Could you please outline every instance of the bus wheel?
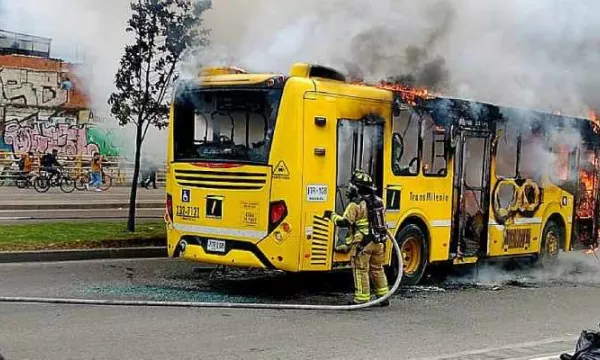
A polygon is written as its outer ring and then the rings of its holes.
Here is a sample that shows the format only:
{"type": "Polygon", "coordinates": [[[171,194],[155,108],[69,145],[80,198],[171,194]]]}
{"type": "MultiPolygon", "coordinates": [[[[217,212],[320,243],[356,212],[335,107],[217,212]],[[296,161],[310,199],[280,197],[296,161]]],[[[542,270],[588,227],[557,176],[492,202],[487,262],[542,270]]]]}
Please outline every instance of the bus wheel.
{"type": "Polygon", "coordinates": [[[553,221],[549,221],[546,225],[543,231],[542,235],[542,239],[540,252],[538,256],[537,263],[542,266],[554,266],[558,260],[558,256],[560,248],[562,241],[562,232],[560,226],[553,221]]]}
{"type": "Polygon", "coordinates": [[[398,233],[396,237],[401,249],[403,261],[403,272],[402,283],[406,285],[415,285],[419,283],[425,274],[428,262],[428,249],[427,238],[421,229],[417,225],[411,224],[405,227],[398,233]]]}

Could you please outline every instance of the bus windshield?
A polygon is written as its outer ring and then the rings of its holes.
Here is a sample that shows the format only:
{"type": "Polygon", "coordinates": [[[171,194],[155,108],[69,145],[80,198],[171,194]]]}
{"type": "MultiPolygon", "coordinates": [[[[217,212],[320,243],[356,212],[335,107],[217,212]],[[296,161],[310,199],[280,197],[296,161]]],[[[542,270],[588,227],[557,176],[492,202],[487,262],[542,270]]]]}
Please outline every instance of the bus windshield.
{"type": "Polygon", "coordinates": [[[263,164],[267,164],[282,93],[282,89],[255,89],[249,88],[223,89],[197,88],[182,91],[176,96],[174,114],[174,148],[175,161],[183,162],[190,161],[241,162],[263,164]]]}

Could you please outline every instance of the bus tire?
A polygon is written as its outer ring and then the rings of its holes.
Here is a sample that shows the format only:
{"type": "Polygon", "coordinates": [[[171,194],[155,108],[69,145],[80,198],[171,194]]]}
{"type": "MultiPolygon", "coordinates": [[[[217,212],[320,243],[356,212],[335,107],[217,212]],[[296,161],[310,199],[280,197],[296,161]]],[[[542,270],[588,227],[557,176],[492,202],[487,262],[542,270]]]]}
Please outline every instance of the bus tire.
{"type": "Polygon", "coordinates": [[[421,281],[426,271],[428,263],[428,257],[429,253],[427,237],[420,227],[414,224],[408,224],[395,236],[402,251],[403,265],[403,269],[402,284],[407,285],[416,285],[421,281]]]}
{"type": "Polygon", "coordinates": [[[555,266],[558,260],[558,257],[563,238],[563,232],[560,226],[555,222],[551,220],[546,225],[542,233],[541,244],[541,248],[536,260],[537,265],[544,267],[548,267],[555,266]]]}

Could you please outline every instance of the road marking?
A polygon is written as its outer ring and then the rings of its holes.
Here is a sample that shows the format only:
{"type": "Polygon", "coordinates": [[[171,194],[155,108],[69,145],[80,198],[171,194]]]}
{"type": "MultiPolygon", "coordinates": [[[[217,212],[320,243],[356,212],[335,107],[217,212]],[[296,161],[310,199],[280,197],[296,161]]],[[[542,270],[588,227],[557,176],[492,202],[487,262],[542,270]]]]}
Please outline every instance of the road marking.
{"type": "Polygon", "coordinates": [[[28,220],[35,219],[32,217],[0,217],[0,221],[4,221],[21,220],[28,220]]]}
{"type": "Polygon", "coordinates": [[[561,353],[572,351],[572,350],[563,351],[565,348],[574,347],[578,337],[564,337],[562,338],[556,338],[510,345],[500,347],[480,349],[419,359],[420,360],[473,360],[477,359],[496,360],[551,360],[558,359],[561,353]]]}

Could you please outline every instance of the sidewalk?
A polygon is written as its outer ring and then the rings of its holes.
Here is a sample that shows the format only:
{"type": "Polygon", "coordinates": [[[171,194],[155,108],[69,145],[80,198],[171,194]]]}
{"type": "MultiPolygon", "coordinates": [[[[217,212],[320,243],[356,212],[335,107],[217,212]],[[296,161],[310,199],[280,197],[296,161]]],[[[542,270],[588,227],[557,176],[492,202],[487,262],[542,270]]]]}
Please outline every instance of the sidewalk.
{"type": "MultiPolygon", "coordinates": [[[[130,188],[118,187],[112,188],[105,192],[85,191],[75,191],[69,194],[62,193],[59,189],[54,188],[46,193],[38,193],[33,189],[20,189],[13,187],[0,187],[0,225],[9,225],[45,222],[100,221],[127,220],[129,205],[130,188]]],[[[139,187],[136,202],[137,206],[136,217],[141,220],[154,221],[163,219],[165,208],[165,192],[164,188],[148,190],[139,187]]]]}
{"type": "MultiPolygon", "coordinates": [[[[72,193],[66,194],[55,188],[46,193],[41,194],[32,189],[26,189],[22,190],[12,187],[0,187],[0,210],[37,210],[60,209],[103,209],[126,208],[129,204],[130,189],[125,187],[118,187],[112,188],[105,192],[100,193],[92,191],[75,191],[72,193]]],[[[165,195],[164,189],[148,190],[142,188],[138,189],[137,200],[138,208],[149,208],[164,207],[165,195]]]]}

